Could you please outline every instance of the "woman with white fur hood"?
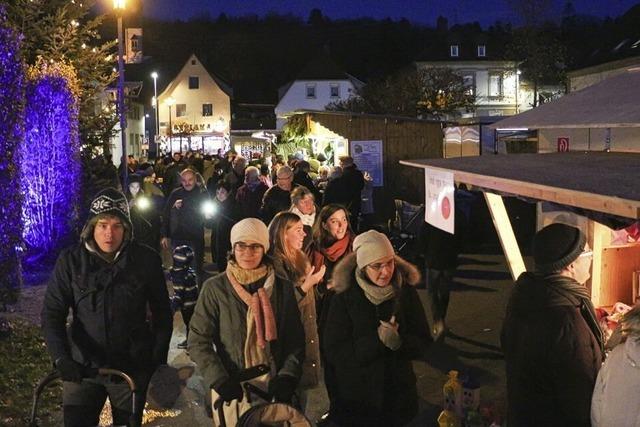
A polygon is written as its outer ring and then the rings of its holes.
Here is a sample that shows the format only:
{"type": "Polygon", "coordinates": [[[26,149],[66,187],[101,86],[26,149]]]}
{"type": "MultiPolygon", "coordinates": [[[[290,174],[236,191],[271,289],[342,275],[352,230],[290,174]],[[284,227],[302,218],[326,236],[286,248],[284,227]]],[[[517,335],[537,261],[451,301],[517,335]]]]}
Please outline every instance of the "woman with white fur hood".
{"type": "Polygon", "coordinates": [[[411,360],[419,357],[424,349],[431,341],[427,319],[414,286],[420,282],[420,274],[416,267],[395,255],[392,245],[384,234],[372,230],[355,237],[353,244],[354,252],[345,257],[335,268],[333,274],[333,289],[336,293],[330,307],[322,342],[324,354],[336,373],[335,396],[331,396],[332,408],[329,419],[341,426],[403,426],[416,415],[418,407],[415,375],[412,369],[411,360]]]}
{"type": "Polygon", "coordinates": [[[640,427],[640,407],[638,399],[640,395],[640,304],[635,307],[625,314],[621,322],[621,330],[625,341],[614,348],[599,371],[593,393],[591,409],[591,423],[593,427],[615,426],[624,427],[640,427]]]}

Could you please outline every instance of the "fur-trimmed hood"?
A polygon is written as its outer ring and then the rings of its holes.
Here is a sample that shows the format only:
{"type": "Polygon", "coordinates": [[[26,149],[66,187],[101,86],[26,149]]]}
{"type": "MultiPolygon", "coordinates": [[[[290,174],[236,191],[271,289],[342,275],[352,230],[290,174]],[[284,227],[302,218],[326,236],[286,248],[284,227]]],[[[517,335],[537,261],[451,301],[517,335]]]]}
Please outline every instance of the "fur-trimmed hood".
{"type": "MultiPolygon", "coordinates": [[[[337,293],[341,293],[347,290],[355,281],[355,271],[357,267],[356,257],[356,253],[352,252],[339,261],[333,270],[332,279],[333,290],[337,293]]],[[[392,279],[392,285],[398,289],[405,284],[415,286],[420,283],[421,278],[421,274],[416,266],[410,263],[397,255],[394,256],[395,266],[394,275],[392,279]]]]}

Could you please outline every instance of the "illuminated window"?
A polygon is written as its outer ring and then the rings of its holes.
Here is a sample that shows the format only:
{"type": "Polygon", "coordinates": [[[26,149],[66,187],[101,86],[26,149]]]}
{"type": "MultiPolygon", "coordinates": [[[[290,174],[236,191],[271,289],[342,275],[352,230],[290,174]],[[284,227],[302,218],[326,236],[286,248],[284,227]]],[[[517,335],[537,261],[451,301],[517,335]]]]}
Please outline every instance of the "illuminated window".
{"type": "Polygon", "coordinates": [[[474,95],[475,93],[475,73],[471,72],[466,72],[468,73],[463,74],[463,84],[465,88],[465,93],[469,95],[474,95]]]}
{"type": "Polygon", "coordinates": [[[489,73],[489,88],[488,93],[489,97],[501,97],[503,94],[503,78],[502,73],[489,73]]]}

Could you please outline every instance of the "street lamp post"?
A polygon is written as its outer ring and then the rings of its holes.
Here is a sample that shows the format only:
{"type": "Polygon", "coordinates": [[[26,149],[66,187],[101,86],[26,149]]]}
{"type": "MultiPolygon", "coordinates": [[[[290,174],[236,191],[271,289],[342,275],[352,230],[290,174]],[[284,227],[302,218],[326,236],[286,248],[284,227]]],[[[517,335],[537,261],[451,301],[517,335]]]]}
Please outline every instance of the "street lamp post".
{"type": "Polygon", "coordinates": [[[124,53],[123,28],[122,16],[125,8],[125,0],[114,0],[114,9],[117,15],[118,49],[118,84],[117,88],[118,100],[117,104],[120,123],[122,150],[122,159],[121,163],[123,167],[123,189],[125,188],[127,180],[128,169],[127,160],[126,127],[125,105],[124,98],[124,61],[123,57],[124,53]]]}
{"type": "Polygon", "coordinates": [[[158,73],[154,71],[150,74],[153,79],[154,85],[154,108],[155,116],[154,114],[155,130],[156,150],[156,157],[159,157],[159,112],[158,108],[157,89],[157,83],[158,73]]]}
{"type": "Polygon", "coordinates": [[[173,155],[172,131],[172,107],[175,102],[175,98],[170,97],[165,101],[169,108],[169,129],[167,133],[169,138],[170,150],[170,154],[173,155]]]}

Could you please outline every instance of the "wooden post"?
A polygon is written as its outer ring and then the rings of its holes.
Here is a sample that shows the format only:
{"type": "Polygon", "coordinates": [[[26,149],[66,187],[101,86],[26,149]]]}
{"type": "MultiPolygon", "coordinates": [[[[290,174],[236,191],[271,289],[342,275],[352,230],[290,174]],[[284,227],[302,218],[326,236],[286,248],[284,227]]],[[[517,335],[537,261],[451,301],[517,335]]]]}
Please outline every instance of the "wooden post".
{"type": "Polygon", "coordinates": [[[505,254],[512,277],[515,281],[526,269],[520,250],[511,225],[502,196],[493,193],[483,192],[492,217],[493,222],[499,237],[501,245],[505,254]]]}
{"type": "Polygon", "coordinates": [[[610,244],[610,229],[607,227],[595,221],[590,221],[593,226],[593,239],[592,243],[593,257],[591,276],[591,299],[595,307],[603,304],[602,291],[602,258],[604,247],[610,244]]]}

